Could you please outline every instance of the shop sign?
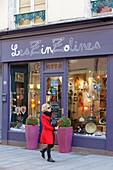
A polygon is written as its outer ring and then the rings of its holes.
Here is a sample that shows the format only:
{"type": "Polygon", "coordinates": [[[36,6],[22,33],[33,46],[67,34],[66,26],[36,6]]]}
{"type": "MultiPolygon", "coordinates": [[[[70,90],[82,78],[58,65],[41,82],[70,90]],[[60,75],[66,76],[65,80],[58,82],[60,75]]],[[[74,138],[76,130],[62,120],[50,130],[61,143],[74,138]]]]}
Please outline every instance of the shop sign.
{"type": "Polygon", "coordinates": [[[103,30],[99,29],[99,30],[88,31],[88,30],[84,32],[71,32],[56,34],[44,35],[34,36],[23,38],[14,39],[5,41],[2,41],[2,62],[15,61],[20,61],[24,60],[28,61],[29,60],[46,59],[63,58],[76,57],[83,56],[100,55],[113,54],[113,45],[112,47],[113,42],[112,38],[111,38],[113,34],[113,29],[107,29],[103,30]]]}
{"type": "Polygon", "coordinates": [[[78,41],[74,40],[74,38],[73,37],[69,38],[68,42],[67,43],[66,45],[64,41],[65,39],[65,37],[60,37],[62,38],[55,38],[51,40],[51,45],[49,46],[44,46],[43,42],[40,40],[30,41],[30,48],[25,48],[25,50],[21,49],[18,44],[11,44],[11,51],[12,49],[11,56],[14,57],[30,55],[31,56],[36,55],[40,55],[53,54],[61,52],[63,53],[72,52],[87,51],[91,51],[100,49],[101,47],[100,43],[98,41],[92,42],[94,43],[90,42],[86,42],[88,43],[83,42],[79,43],[78,41]]]}

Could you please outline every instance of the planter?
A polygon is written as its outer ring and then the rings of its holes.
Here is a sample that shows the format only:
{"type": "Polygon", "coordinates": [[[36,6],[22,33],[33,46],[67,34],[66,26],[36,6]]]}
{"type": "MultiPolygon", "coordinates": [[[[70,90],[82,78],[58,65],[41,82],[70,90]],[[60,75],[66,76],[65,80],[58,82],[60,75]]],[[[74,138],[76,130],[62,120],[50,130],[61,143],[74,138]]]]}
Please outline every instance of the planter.
{"type": "Polygon", "coordinates": [[[38,149],[38,144],[39,130],[39,125],[33,125],[35,126],[31,125],[25,125],[25,131],[26,141],[26,145],[27,149],[33,150],[38,149]]]}
{"type": "Polygon", "coordinates": [[[72,151],[72,139],[73,131],[73,127],[69,126],[71,127],[62,127],[58,128],[57,134],[58,136],[59,152],[62,153],[68,153],[72,151]]]}

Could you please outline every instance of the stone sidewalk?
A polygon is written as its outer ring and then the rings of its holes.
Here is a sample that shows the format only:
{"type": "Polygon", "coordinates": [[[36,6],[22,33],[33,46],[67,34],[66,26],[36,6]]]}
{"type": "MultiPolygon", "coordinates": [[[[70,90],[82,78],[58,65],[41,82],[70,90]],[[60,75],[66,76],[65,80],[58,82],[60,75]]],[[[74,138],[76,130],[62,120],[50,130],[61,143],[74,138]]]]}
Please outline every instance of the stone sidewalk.
{"type": "Polygon", "coordinates": [[[107,156],[88,154],[89,155],[74,153],[76,152],[66,153],[60,153],[57,151],[52,150],[52,154],[53,160],[54,158],[56,162],[54,163],[48,162],[44,159],[41,156],[39,150],[27,150],[27,149],[23,147],[19,147],[4,145],[0,145],[0,170],[77,170],[101,170],[99,169],[106,170],[112,170],[113,168],[113,157],[109,156],[107,156]]]}

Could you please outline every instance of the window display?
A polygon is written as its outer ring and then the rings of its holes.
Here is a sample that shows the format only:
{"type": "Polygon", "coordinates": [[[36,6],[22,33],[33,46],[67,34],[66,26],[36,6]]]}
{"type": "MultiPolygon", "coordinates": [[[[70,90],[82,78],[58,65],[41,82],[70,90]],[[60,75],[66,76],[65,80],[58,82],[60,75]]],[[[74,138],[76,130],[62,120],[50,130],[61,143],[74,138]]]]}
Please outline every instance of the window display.
{"type": "Polygon", "coordinates": [[[107,59],[105,58],[94,58],[96,59],[69,60],[69,70],[68,91],[68,113],[73,125],[74,133],[77,134],[89,135],[98,136],[105,136],[106,132],[106,92],[107,86],[106,88],[107,74],[107,69],[106,71],[107,65],[107,59]]]}
{"type": "Polygon", "coordinates": [[[10,128],[13,130],[23,130],[25,129],[25,125],[26,119],[28,115],[34,115],[38,117],[40,117],[40,64],[39,62],[37,63],[33,63],[16,65],[12,65],[11,68],[11,99],[10,114],[11,120],[10,124],[10,128]]]}

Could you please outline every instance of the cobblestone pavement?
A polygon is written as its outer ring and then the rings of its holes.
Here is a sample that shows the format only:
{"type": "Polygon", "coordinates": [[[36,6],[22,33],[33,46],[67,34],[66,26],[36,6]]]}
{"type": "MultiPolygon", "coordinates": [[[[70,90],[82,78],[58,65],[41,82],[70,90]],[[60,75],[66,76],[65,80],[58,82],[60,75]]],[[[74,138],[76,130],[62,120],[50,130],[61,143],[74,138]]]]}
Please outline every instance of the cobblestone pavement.
{"type": "Polygon", "coordinates": [[[113,170],[113,157],[109,156],[96,155],[90,154],[84,155],[86,154],[79,154],[74,152],[68,153],[60,153],[57,151],[52,150],[52,158],[55,159],[56,162],[54,163],[48,162],[44,159],[41,156],[39,150],[29,150],[23,147],[19,147],[4,145],[0,145],[0,170],[77,170],[98,170],[102,169],[103,170],[113,170]]]}

